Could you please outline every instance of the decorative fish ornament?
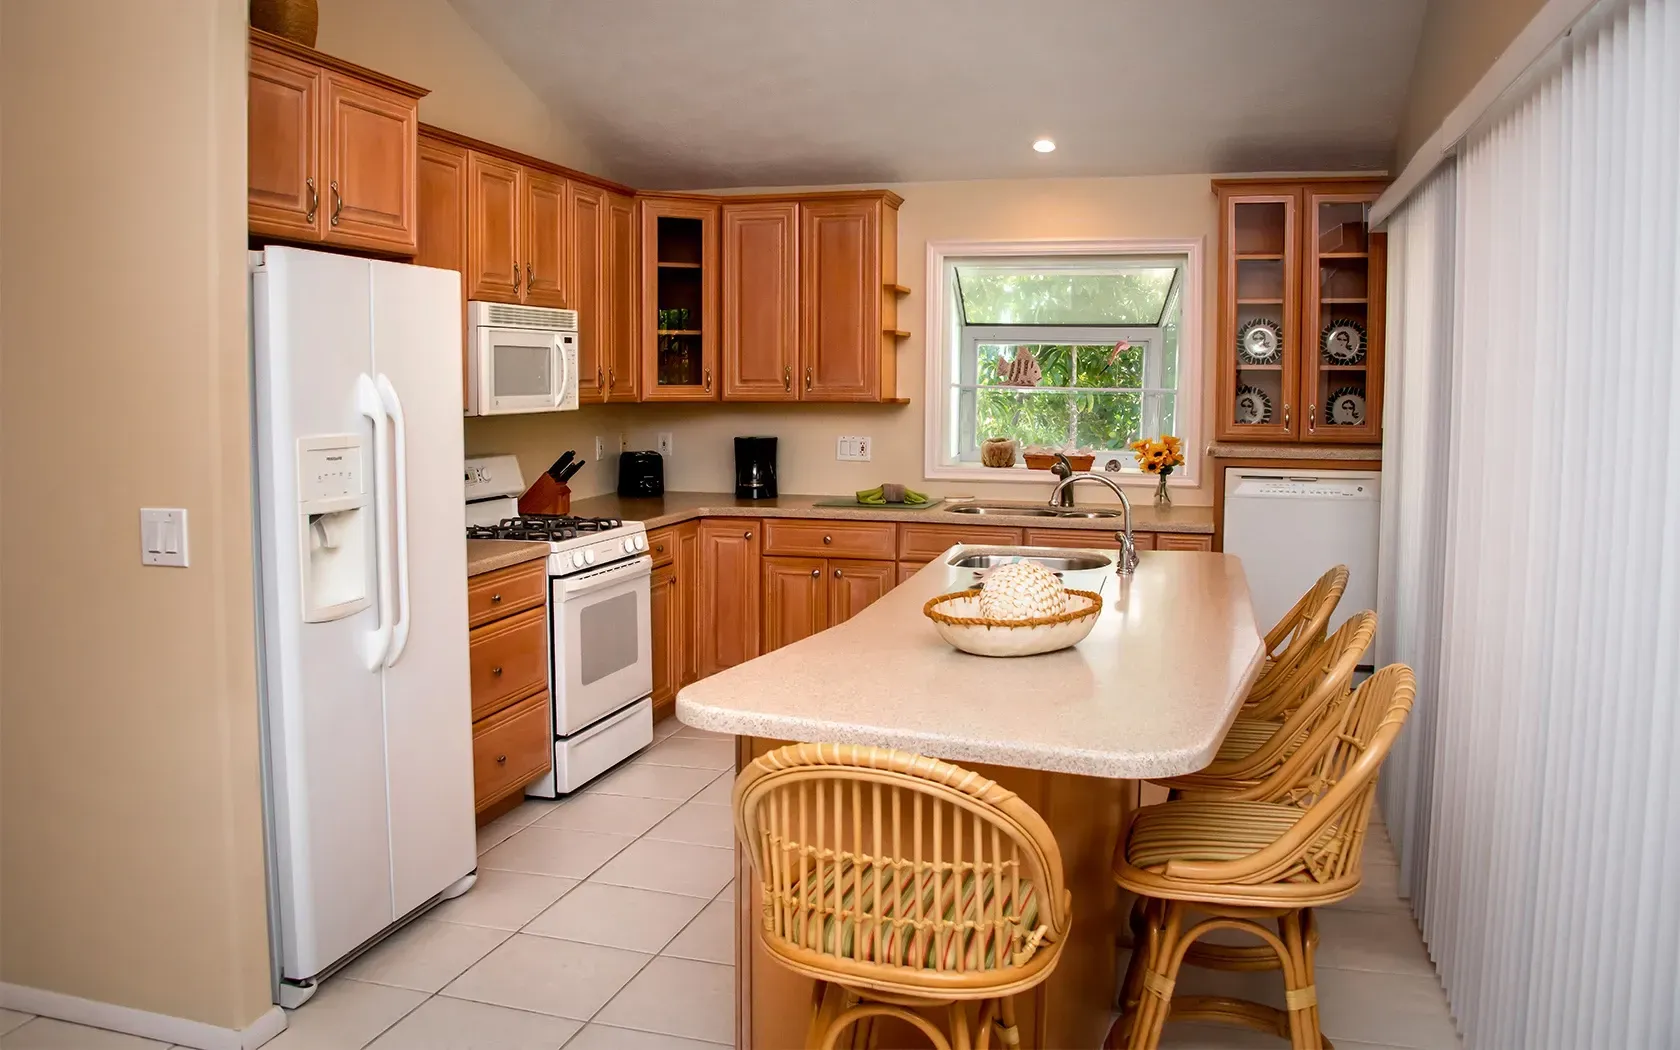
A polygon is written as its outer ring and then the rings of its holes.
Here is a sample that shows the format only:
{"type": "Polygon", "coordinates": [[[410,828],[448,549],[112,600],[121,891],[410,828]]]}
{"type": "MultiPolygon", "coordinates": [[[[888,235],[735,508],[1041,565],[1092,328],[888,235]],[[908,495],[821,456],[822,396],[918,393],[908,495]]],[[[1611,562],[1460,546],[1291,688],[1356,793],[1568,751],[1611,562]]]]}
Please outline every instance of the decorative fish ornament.
{"type": "Polygon", "coordinates": [[[1000,359],[998,363],[999,372],[1003,380],[1003,385],[1029,387],[1036,386],[1042,377],[1042,370],[1032,351],[1026,347],[1018,347],[1012,360],[1006,362],[1000,359]]]}

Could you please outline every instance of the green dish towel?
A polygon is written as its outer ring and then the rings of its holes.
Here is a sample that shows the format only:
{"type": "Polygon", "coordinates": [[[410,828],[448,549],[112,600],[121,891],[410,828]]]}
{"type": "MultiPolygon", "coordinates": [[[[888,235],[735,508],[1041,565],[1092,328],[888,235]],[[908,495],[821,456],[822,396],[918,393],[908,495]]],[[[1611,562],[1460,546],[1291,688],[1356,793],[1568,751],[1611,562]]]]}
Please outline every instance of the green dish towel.
{"type": "Polygon", "coordinates": [[[872,489],[858,491],[855,496],[858,503],[866,505],[882,506],[892,503],[901,503],[907,505],[922,505],[929,501],[927,496],[902,485],[884,484],[872,489]]]}

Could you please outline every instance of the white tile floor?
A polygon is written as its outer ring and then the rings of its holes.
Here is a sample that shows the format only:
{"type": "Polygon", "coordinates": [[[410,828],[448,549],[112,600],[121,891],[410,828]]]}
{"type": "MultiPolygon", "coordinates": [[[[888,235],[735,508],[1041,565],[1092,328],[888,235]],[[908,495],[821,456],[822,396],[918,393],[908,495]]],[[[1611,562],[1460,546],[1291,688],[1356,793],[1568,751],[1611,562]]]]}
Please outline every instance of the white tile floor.
{"type": "MultiPolygon", "coordinates": [[[[470,893],[427,914],[325,983],[267,1050],[710,1050],[733,1043],[734,884],[729,803],[733,742],[667,721],[656,728],[656,745],[585,791],[561,803],[531,801],[479,832],[480,880],[470,893]]],[[[1446,1004],[1408,911],[1394,895],[1395,866],[1386,833],[1374,828],[1368,842],[1367,885],[1348,903],[1322,911],[1318,978],[1325,1031],[1341,1050],[1457,1050],[1446,1004]]],[[[0,1050],[169,1050],[164,1043],[0,1010],[0,1050]]],[[[1223,990],[1281,1004],[1282,987],[1273,974],[1224,974],[1187,970],[1179,984],[1187,992],[1223,990]]],[[[1168,1026],[1166,1046],[1181,1050],[1283,1046],[1278,1040],[1219,1026],[1168,1026]]]]}

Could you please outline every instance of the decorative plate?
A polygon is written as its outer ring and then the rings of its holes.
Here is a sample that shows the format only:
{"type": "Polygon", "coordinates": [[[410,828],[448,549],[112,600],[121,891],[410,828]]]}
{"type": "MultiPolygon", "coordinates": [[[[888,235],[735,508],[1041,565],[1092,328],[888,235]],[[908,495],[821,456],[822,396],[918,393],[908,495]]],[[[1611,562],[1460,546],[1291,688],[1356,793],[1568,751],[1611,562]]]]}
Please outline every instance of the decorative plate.
{"type": "Polygon", "coordinates": [[[1281,359],[1282,343],[1281,327],[1276,322],[1263,318],[1255,318],[1245,323],[1239,330],[1238,355],[1244,363],[1257,365],[1278,363],[1281,359]]]}
{"type": "Polygon", "coordinates": [[[1364,326],[1356,320],[1332,319],[1321,333],[1321,350],[1323,361],[1335,365],[1352,365],[1360,363],[1366,356],[1367,338],[1364,326]]]}
{"type": "Polygon", "coordinates": [[[1357,426],[1365,422],[1366,403],[1363,391],[1356,387],[1343,387],[1337,389],[1332,393],[1327,407],[1326,420],[1329,424],[1357,426]]]}
{"type": "Polygon", "coordinates": [[[1268,395],[1261,389],[1251,386],[1244,386],[1237,389],[1234,422],[1241,425],[1265,424],[1272,421],[1272,402],[1268,395]]]}

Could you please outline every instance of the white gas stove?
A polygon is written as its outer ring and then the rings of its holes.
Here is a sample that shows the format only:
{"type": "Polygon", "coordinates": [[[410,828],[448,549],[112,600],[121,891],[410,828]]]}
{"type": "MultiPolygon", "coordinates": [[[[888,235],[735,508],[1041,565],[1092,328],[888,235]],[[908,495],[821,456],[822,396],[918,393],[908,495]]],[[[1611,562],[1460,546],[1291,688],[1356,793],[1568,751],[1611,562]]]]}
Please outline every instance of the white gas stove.
{"type": "Polygon", "coordinates": [[[549,798],[569,793],[652,742],[650,596],[651,559],[643,523],[565,515],[518,515],[517,500],[526,487],[514,456],[467,459],[465,482],[469,539],[503,539],[548,542],[550,694],[555,736],[554,769],[549,775],[526,788],[526,795],[549,798]]]}

